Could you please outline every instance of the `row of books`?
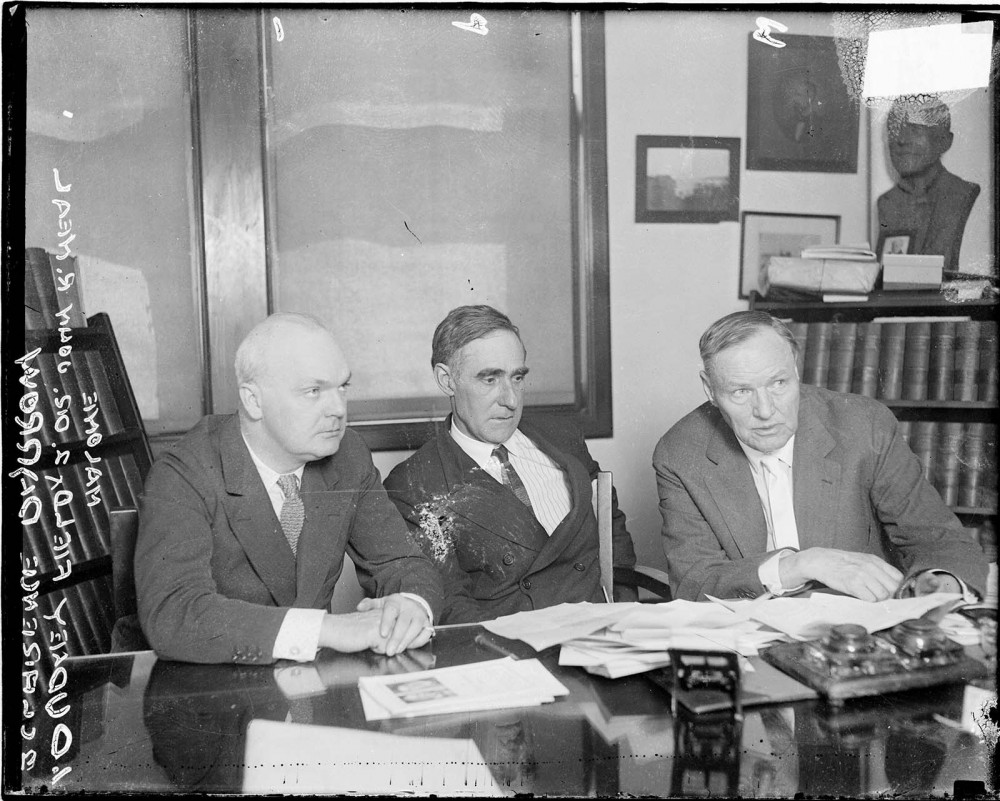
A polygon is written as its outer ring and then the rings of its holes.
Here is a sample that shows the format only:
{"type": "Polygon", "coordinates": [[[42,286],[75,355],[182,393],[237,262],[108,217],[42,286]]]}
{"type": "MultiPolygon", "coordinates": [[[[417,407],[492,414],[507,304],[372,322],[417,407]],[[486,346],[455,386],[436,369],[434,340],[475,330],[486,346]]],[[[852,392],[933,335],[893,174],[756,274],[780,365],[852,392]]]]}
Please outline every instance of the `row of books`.
{"type": "Polygon", "coordinates": [[[43,419],[43,424],[39,437],[44,445],[64,444],[86,440],[92,430],[106,437],[120,432],[125,429],[105,365],[98,351],[74,348],[68,358],[69,363],[61,374],[58,369],[61,358],[54,353],[42,351],[35,357],[34,364],[40,372],[38,407],[43,419]],[[95,401],[93,409],[85,409],[88,400],[95,401]]]}
{"type": "Polygon", "coordinates": [[[54,667],[53,654],[62,652],[51,648],[65,635],[67,653],[70,657],[104,653],[108,651],[114,620],[114,611],[103,599],[112,598],[112,576],[108,574],[39,596],[33,609],[25,611],[24,617],[29,621],[31,636],[24,636],[24,646],[29,649],[32,642],[37,643],[40,653],[26,652],[22,669],[38,671],[35,693],[26,693],[25,698],[29,704],[42,705],[50,698],[47,688],[54,667]],[[59,625],[59,618],[65,623],[65,628],[59,625]]]}
{"type": "Polygon", "coordinates": [[[69,559],[76,565],[110,554],[108,508],[137,506],[142,490],[142,478],[134,457],[126,454],[108,454],[92,465],[82,462],[70,463],[37,472],[39,476],[33,494],[41,504],[41,513],[33,524],[22,525],[24,557],[35,557],[40,574],[47,575],[59,569],[54,553],[55,544],[69,538],[69,559]],[[61,501],[57,516],[56,500],[61,501]]]}
{"type": "Polygon", "coordinates": [[[76,259],[71,257],[60,260],[40,247],[25,248],[24,297],[26,330],[54,329],[64,325],[59,316],[61,311],[66,310],[67,321],[70,327],[86,327],[87,323],[81,300],[76,259]]]}
{"type": "Polygon", "coordinates": [[[997,509],[997,464],[996,460],[997,426],[991,423],[974,423],[922,421],[902,421],[900,425],[901,434],[921,462],[924,476],[937,490],[947,505],[968,508],[982,508],[993,510],[997,509]]]}
{"type": "Polygon", "coordinates": [[[799,373],[803,383],[888,400],[997,401],[997,323],[993,321],[961,320],[940,318],[927,320],[852,322],[791,322],[789,326],[798,344],[799,373]]]}

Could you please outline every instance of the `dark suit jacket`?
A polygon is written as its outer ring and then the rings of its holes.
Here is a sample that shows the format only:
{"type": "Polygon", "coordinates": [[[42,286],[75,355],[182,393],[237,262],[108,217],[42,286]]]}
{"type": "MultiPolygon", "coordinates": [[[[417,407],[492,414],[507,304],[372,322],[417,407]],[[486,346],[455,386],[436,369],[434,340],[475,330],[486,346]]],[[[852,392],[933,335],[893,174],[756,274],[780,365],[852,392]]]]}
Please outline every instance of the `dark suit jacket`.
{"type": "MultiPolygon", "coordinates": [[[[933,488],[923,479],[919,462],[900,435],[895,417],[885,406],[873,400],[803,385],[793,457],[794,508],[801,549],[818,546],[875,554],[909,574],[927,568],[947,569],[981,591],[985,585],[986,559],[933,488]]],[[[707,402],[673,426],[658,442],[652,459],[657,479],[670,582],[675,598],[698,600],[709,594],[718,597],[754,597],[764,591],[756,570],[771,553],[766,552],[766,522],[748,461],[732,431],[715,407],[707,402]]]]}
{"type": "Polygon", "coordinates": [[[195,662],[270,663],[277,634],[288,607],[328,608],[347,551],[356,565],[359,581],[367,593],[380,596],[398,592],[414,592],[426,600],[437,614],[443,597],[438,573],[412,540],[385,493],[367,447],[356,433],[348,429],[336,454],[306,465],[301,485],[306,517],[295,560],[242,436],[237,416],[207,416],[154,464],[146,481],[135,558],[135,573],[140,624],[151,645],[162,657],[195,662]]]}
{"type": "MultiPolygon", "coordinates": [[[[388,475],[384,486],[409,525],[410,530],[444,575],[447,598],[442,622],[476,621],[567,602],[602,602],[597,525],[592,506],[592,479],[600,469],[589,453],[579,429],[567,420],[523,420],[518,428],[565,471],[571,493],[572,510],[550,536],[532,514],[509,490],[486,473],[455,443],[449,432],[450,417],[436,436],[388,475]],[[442,536],[433,532],[436,526],[443,530],[442,536]]],[[[613,506],[614,564],[629,567],[635,564],[634,549],[615,496],[613,506]]]]}

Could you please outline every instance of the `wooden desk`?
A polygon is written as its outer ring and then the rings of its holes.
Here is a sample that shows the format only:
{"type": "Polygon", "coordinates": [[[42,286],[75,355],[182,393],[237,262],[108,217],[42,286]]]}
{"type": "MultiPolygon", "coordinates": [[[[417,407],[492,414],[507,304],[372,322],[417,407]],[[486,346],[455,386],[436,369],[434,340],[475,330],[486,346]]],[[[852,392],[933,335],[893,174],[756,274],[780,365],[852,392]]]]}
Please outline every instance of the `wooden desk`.
{"type": "MultiPolygon", "coordinates": [[[[988,781],[989,748],[975,736],[944,726],[931,716],[935,713],[957,720],[961,712],[961,685],[855,703],[835,713],[816,701],[749,709],[742,725],[726,717],[672,718],[666,693],[641,676],[610,681],[556,664],[558,648],[541,653],[542,662],[572,691],[569,696],[540,707],[367,723],[357,689],[357,676],[419,670],[501,657],[483,638],[523,656],[535,656],[529,647],[472,629],[441,632],[425,649],[390,659],[372,654],[343,655],[326,652],[311,666],[199,666],[157,660],[152,652],[71,660],[68,685],[70,711],[62,720],[73,733],[73,745],[60,764],[73,767],[55,788],[66,791],[195,792],[241,792],[247,726],[252,719],[296,720],[297,708],[282,690],[288,683],[275,669],[314,668],[322,684],[306,703],[309,724],[426,737],[473,739],[498,783],[514,792],[570,796],[675,795],[753,796],[904,794],[919,796],[952,794],[956,780],[988,781]]],[[[37,787],[50,781],[52,764],[40,759],[24,784],[37,787]]],[[[457,793],[438,787],[426,790],[445,796],[457,793]]]]}

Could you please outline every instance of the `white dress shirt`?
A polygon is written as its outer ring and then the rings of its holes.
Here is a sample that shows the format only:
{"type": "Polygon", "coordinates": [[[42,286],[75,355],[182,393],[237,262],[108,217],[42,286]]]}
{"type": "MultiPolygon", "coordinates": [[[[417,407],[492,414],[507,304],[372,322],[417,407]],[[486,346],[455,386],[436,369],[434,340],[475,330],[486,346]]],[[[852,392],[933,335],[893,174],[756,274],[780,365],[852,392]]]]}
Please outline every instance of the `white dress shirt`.
{"type": "Polygon", "coordinates": [[[782,555],[798,549],[799,542],[794,520],[794,508],[792,504],[794,434],[783,447],[768,455],[738,441],[748,460],[756,489],[761,502],[767,526],[767,551],[781,549],[758,567],[758,575],[765,588],[774,595],[781,595],[789,591],[801,589],[803,585],[793,588],[784,588],[780,582],[779,561],[782,555]],[[787,488],[787,495],[772,500],[768,491],[766,469],[762,462],[769,457],[776,457],[776,468],[784,472],[782,478],[787,488]],[[775,519],[787,521],[776,536],[775,519]]]}
{"type": "MultiPolygon", "coordinates": [[[[272,656],[276,659],[288,659],[301,662],[314,661],[319,648],[319,641],[323,619],[328,610],[318,609],[290,608],[286,613],[275,640],[272,656]]],[[[244,436],[244,442],[267,492],[276,516],[280,520],[281,509],[285,499],[282,491],[277,482],[281,475],[269,467],[257,456],[244,436]]],[[[428,623],[433,623],[433,614],[427,602],[421,597],[412,593],[399,593],[417,602],[423,607],[427,615],[428,623]]],[[[294,471],[301,487],[304,466],[294,471]]]]}
{"type": "MultiPolygon", "coordinates": [[[[541,450],[522,432],[515,430],[514,434],[503,444],[508,450],[510,463],[526,488],[534,516],[550,536],[571,510],[571,497],[566,475],[556,462],[541,450]]],[[[499,461],[493,454],[496,445],[474,439],[458,429],[453,418],[450,433],[456,444],[496,481],[503,484],[502,467],[499,461]]]]}

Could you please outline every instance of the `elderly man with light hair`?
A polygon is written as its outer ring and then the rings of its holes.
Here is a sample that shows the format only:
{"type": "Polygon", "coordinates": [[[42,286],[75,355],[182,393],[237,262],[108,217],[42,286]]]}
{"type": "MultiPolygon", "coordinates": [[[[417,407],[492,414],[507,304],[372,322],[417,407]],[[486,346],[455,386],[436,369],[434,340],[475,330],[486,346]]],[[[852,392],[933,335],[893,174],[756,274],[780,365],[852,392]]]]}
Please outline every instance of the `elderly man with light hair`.
{"type": "Polygon", "coordinates": [[[139,622],[148,641],[161,657],[192,662],[268,663],[278,659],[311,661],[322,646],[345,652],[368,649],[391,655],[426,643],[443,594],[437,571],[409,536],[405,524],[386,495],[368,449],[358,435],[347,428],[346,394],[351,375],[347,362],[332,334],[313,318],[296,314],[273,314],[252,329],[238,349],[236,363],[240,402],[239,414],[206,416],[153,465],[145,485],[135,559],[139,622]],[[347,552],[355,563],[361,585],[373,598],[363,599],[356,612],[333,615],[328,610],[347,552]]]}
{"type": "Polygon", "coordinates": [[[986,574],[986,557],[922,475],[920,464],[903,439],[893,412],[876,400],[800,384],[796,368],[796,343],[786,325],[764,311],[733,313],[713,323],[701,337],[702,385],[708,400],[673,426],[660,440],[653,455],[671,588],[678,599],[703,600],[706,596],[755,598],[766,590],[776,595],[807,588],[823,587],[873,602],[898,594],[984,590],[986,574]]]}

